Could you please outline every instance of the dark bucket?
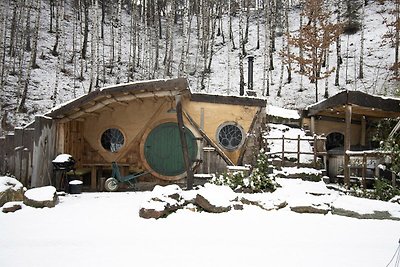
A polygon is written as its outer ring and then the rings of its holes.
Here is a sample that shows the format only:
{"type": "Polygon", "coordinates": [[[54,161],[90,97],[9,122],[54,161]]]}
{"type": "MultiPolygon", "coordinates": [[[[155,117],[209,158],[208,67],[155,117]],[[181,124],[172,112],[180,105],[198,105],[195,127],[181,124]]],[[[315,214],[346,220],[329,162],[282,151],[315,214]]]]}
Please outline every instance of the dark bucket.
{"type": "Polygon", "coordinates": [[[69,182],[69,190],[70,194],[80,194],[82,192],[82,188],[83,182],[79,180],[73,180],[69,182]]]}

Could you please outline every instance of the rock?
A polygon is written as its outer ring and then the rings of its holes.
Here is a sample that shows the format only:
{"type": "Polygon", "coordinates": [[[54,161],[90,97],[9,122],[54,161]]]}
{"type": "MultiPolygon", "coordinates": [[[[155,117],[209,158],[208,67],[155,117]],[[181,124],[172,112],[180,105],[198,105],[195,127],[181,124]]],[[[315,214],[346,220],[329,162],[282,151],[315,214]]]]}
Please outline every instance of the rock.
{"type": "Polygon", "coordinates": [[[283,208],[287,206],[287,202],[285,200],[277,199],[269,199],[265,200],[257,199],[251,196],[253,195],[248,195],[250,196],[242,197],[240,200],[243,204],[248,205],[254,205],[259,207],[267,211],[273,210],[277,210],[283,208]],[[252,199],[250,198],[254,198],[254,199],[252,199]]]}
{"type": "Polygon", "coordinates": [[[5,176],[1,176],[3,177],[0,177],[0,207],[4,205],[6,203],[12,201],[22,201],[23,199],[23,186],[19,181],[14,178],[9,177],[5,176]]]}
{"type": "Polygon", "coordinates": [[[203,195],[199,194],[197,194],[195,201],[195,203],[203,209],[208,212],[215,213],[221,213],[226,212],[231,210],[231,205],[221,205],[211,204],[203,195]]]}
{"type": "Polygon", "coordinates": [[[242,205],[244,204],[236,203],[232,205],[234,210],[243,210],[244,206],[242,205]]]}
{"type": "Polygon", "coordinates": [[[7,203],[3,205],[2,212],[5,213],[14,212],[18,210],[22,209],[22,207],[21,202],[7,202],[7,203]]]}
{"type": "Polygon", "coordinates": [[[382,220],[387,219],[396,220],[400,220],[400,218],[394,217],[387,211],[375,211],[372,213],[365,214],[361,214],[357,212],[349,210],[338,208],[332,208],[332,214],[349,217],[361,219],[375,219],[382,220]]]}
{"type": "Polygon", "coordinates": [[[42,187],[30,189],[25,192],[23,202],[25,205],[37,208],[42,208],[46,207],[50,208],[55,207],[58,201],[58,197],[56,193],[56,188],[52,186],[44,186],[46,187],[42,187]]]}
{"type": "Polygon", "coordinates": [[[393,197],[393,198],[389,200],[389,202],[394,203],[400,204],[400,196],[397,196],[393,197]]]}
{"type": "Polygon", "coordinates": [[[139,216],[146,219],[155,218],[153,219],[158,219],[166,216],[167,214],[166,210],[159,210],[153,209],[141,208],[139,211],[139,216]]]}
{"type": "Polygon", "coordinates": [[[300,213],[309,213],[318,214],[322,214],[326,215],[330,210],[330,208],[326,205],[312,205],[308,206],[291,206],[290,209],[295,212],[300,213]]]}
{"type": "Polygon", "coordinates": [[[174,212],[182,207],[184,203],[184,201],[180,199],[178,200],[175,199],[170,197],[158,196],[159,197],[154,197],[144,204],[142,208],[139,211],[139,216],[143,218],[148,219],[152,218],[157,219],[166,217],[170,214],[174,212]]]}
{"type": "Polygon", "coordinates": [[[392,203],[383,201],[368,199],[366,199],[345,195],[338,197],[331,205],[332,207],[332,214],[343,216],[351,217],[361,219],[377,219],[381,220],[385,219],[396,220],[400,220],[400,206],[396,203],[392,203]]]}

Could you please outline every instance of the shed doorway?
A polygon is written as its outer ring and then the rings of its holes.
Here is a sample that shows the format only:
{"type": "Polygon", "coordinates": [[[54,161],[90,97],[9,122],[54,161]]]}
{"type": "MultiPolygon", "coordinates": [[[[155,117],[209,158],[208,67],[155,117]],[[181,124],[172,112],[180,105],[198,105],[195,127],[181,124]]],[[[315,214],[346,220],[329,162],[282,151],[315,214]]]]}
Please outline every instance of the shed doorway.
{"type": "MultiPolygon", "coordinates": [[[[186,172],[180,139],[178,123],[168,122],[159,125],[152,130],[146,138],[144,146],[144,153],[145,159],[150,168],[161,178],[167,178],[169,181],[173,177],[181,175],[186,172]]],[[[185,128],[185,134],[190,158],[193,162],[196,160],[198,149],[196,138],[189,129],[185,128]]]]}
{"type": "Polygon", "coordinates": [[[328,134],[328,135],[326,139],[326,151],[328,151],[335,148],[342,147],[344,146],[344,136],[342,133],[335,132],[328,134]]]}

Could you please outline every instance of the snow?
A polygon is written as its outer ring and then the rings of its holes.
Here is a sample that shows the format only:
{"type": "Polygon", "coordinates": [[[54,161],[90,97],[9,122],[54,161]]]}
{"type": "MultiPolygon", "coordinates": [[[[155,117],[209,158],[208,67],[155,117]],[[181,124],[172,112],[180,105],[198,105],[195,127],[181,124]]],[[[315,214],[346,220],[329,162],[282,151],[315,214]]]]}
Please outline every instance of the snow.
{"type": "MultiPolygon", "coordinates": [[[[74,9],[68,1],[65,6],[64,35],[60,37],[60,57],[55,57],[51,53],[57,34],[49,32],[49,20],[40,19],[40,27],[37,64],[41,67],[32,70],[27,99],[27,113],[14,113],[20,99],[20,92],[14,88],[20,88],[20,75],[10,75],[10,68],[6,69],[5,78],[5,87],[2,96],[6,105],[3,111],[8,111],[8,122],[16,126],[32,121],[35,115],[47,112],[49,107],[56,106],[81,96],[88,92],[90,80],[91,37],[89,38],[88,61],[81,62],[89,68],[83,73],[84,79],[76,79],[80,74],[80,60],[75,69],[69,61],[73,54],[73,45],[77,54],[80,40],[72,41],[74,24],[72,20],[74,9]],[[66,62],[64,73],[57,67],[59,61],[66,62]],[[52,97],[57,90],[56,98],[53,102],[52,97]],[[64,44],[66,48],[65,54],[63,50],[64,44]]],[[[398,82],[393,79],[390,68],[394,60],[392,43],[383,37],[389,29],[384,22],[391,16],[389,12],[394,7],[392,2],[387,1],[383,4],[378,1],[372,1],[366,6],[364,24],[364,78],[358,78],[361,49],[360,43],[361,31],[351,35],[341,35],[341,42],[343,63],[341,67],[339,86],[334,85],[335,72],[326,80],[319,81],[319,99],[323,101],[324,85],[329,89],[329,95],[333,95],[343,90],[357,90],[376,95],[395,95],[398,90],[398,82]]],[[[201,85],[202,67],[202,56],[196,52],[201,42],[195,37],[197,23],[192,23],[190,48],[186,60],[186,75],[193,92],[239,95],[239,71],[238,49],[232,49],[232,45],[227,38],[229,17],[222,14],[221,23],[223,34],[216,36],[211,70],[204,80],[204,89],[201,85]]],[[[179,66],[182,47],[182,24],[174,25],[173,52],[174,56],[170,76],[166,76],[164,66],[161,61],[165,54],[165,35],[160,41],[160,69],[155,72],[149,58],[155,55],[155,50],[147,50],[154,41],[150,39],[151,34],[142,27],[138,41],[141,47],[140,54],[141,61],[136,73],[129,71],[130,54],[129,34],[123,34],[121,41],[121,62],[116,66],[119,70],[107,75],[105,79],[100,79],[100,87],[107,87],[126,82],[154,79],[161,79],[180,76],[179,66]],[[128,77],[130,73],[134,77],[128,77]]],[[[276,36],[276,50],[273,54],[274,68],[270,73],[270,95],[265,98],[275,106],[296,109],[301,109],[315,102],[314,84],[297,73],[299,67],[293,65],[292,80],[289,84],[285,65],[282,84],[280,80],[283,59],[280,55],[284,36],[276,36]],[[282,89],[281,97],[276,96],[281,85],[282,89]]],[[[264,21],[261,15],[260,26],[260,48],[257,50],[257,16],[254,9],[250,17],[248,41],[245,46],[248,54],[254,55],[254,89],[260,97],[263,90],[264,69],[263,58],[265,40],[264,21]]],[[[106,63],[111,61],[109,50],[111,43],[111,27],[104,27],[105,39],[99,44],[100,56],[104,54],[106,63]]],[[[300,8],[295,4],[289,8],[289,27],[291,33],[295,33],[299,28],[300,8]]],[[[122,32],[129,33],[131,17],[124,8],[122,14],[122,32]]],[[[336,44],[331,44],[329,57],[330,69],[336,65],[336,44]]],[[[238,45],[238,15],[232,18],[233,35],[236,46],[238,45]]],[[[48,3],[42,1],[41,14],[43,18],[49,17],[50,8],[48,3]]],[[[13,7],[4,0],[1,4],[7,15],[11,19],[13,7]]],[[[106,13],[106,25],[110,24],[112,14],[106,13]]],[[[24,53],[25,64],[29,63],[30,53],[24,53]]],[[[244,76],[247,76],[247,63],[245,59],[244,64],[244,76]]],[[[12,64],[13,59],[7,56],[5,60],[12,64]]],[[[32,12],[32,19],[36,17],[36,12],[32,12]]],[[[6,35],[10,35],[10,23],[6,35]]]]}
{"type": "Polygon", "coordinates": [[[27,197],[29,199],[36,201],[52,201],[56,192],[56,188],[52,186],[43,186],[45,187],[34,188],[30,189],[25,192],[25,197],[27,197]]]}
{"type": "Polygon", "coordinates": [[[23,188],[23,185],[17,179],[5,176],[0,176],[0,192],[3,192],[11,188],[12,190],[17,191],[23,188]]]}
{"type": "MultiPolygon", "coordinates": [[[[282,138],[282,136],[289,139],[297,139],[299,135],[301,139],[306,139],[313,140],[313,138],[306,136],[306,134],[303,130],[298,128],[294,128],[281,124],[275,124],[269,123],[268,126],[269,130],[267,135],[265,137],[267,140],[270,150],[269,154],[274,154],[280,157],[282,150],[282,139],[275,140],[270,138],[282,138]]],[[[285,155],[287,157],[297,158],[298,142],[297,140],[285,140],[284,148],[285,148],[285,155]],[[287,152],[292,152],[290,153],[286,153],[287,152]]],[[[313,153],[313,149],[308,140],[301,140],[300,143],[300,151],[303,153],[313,153]]],[[[300,157],[300,163],[309,163],[314,160],[313,155],[309,155],[302,154],[300,157]]]]}
{"type": "Polygon", "coordinates": [[[384,211],[388,211],[392,216],[400,217],[400,205],[396,203],[386,202],[375,200],[359,198],[351,196],[343,195],[338,198],[334,203],[335,208],[340,208],[348,210],[354,211],[360,214],[372,214],[376,211],[380,212],[384,211]]]}
{"type": "Polygon", "coordinates": [[[67,154],[60,154],[51,162],[56,163],[62,163],[69,162],[72,157],[71,155],[67,154]]]}
{"type": "Polygon", "coordinates": [[[83,184],[83,182],[79,180],[73,180],[68,183],[71,185],[79,185],[83,184]]]}
{"type": "Polygon", "coordinates": [[[230,206],[230,202],[234,200],[237,196],[230,187],[226,186],[218,186],[213,184],[207,183],[197,192],[197,193],[202,196],[209,201],[210,204],[219,207],[225,207],[230,206]]]}
{"type": "Polygon", "coordinates": [[[269,105],[267,105],[266,111],[269,116],[279,117],[281,118],[294,119],[296,120],[300,119],[300,116],[297,110],[287,109],[280,107],[269,105]]]}
{"type": "Polygon", "coordinates": [[[304,167],[282,167],[280,171],[278,170],[274,170],[274,173],[277,174],[282,174],[286,175],[295,174],[300,174],[305,173],[303,174],[308,174],[312,175],[312,174],[316,175],[320,175],[322,174],[321,170],[317,170],[312,168],[304,167]]]}
{"type": "MultiPolygon", "coordinates": [[[[153,196],[153,192],[119,192],[117,193],[83,193],[79,195],[60,196],[60,202],[54,209],[37,209],[23,205],[22,209],[13,213],[0,213],[0,262],[2,266],[39,266],[43,267],[58,266],[132,266],[132,263],[145,266],[190,266],[194,267],[215,266],[229,266],[233,267],[252,266],[324,266],[369,267],[386,266],[396,250],[400,234],[400,222],[389,220],[356,219],[329,214],[299,214],[286,209],[267,211],[255,206],[245,205],[244,210],[217,214],[202,212],[194,212],[188,209],[180,210],[164,219],[152,220],[139,218],[139,209],[143,203],[153,196]]],[[[297,198],[306,197],[308,192],[319,192],[338,197],[337,192],[326,189],[322,183],[315,183],[298,180],[278,179],[282,186],[276,193],[255,194],[250,196],[270,204],[283,197],[294,204],[297,198]]],[[[370,206],[370,201],[341,196],[336,201],[341,201],[345,207],[362,205],[367,210],[370,206]]],[[[386,202],[373,201],[374,209],[398,209],[399,205],[389,207],[386,202]]],[[[177,190],[159,187],[157,194],[166,195],[177,190]]],[[[217,186],[208,186],[203,188],[203,193],[217,192],[217,186]]],[[[233,195],[227,188],[220,188],[220,192],[233,195]]]]}

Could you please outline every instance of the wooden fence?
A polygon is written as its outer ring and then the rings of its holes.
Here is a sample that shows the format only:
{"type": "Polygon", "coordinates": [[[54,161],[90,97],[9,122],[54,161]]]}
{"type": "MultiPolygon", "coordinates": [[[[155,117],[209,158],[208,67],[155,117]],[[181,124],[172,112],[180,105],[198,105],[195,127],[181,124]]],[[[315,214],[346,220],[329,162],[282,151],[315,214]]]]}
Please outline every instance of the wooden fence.
{"type": "MultiPolygon", "coordinates": [[[[345,160],[345,165],[344,167],[348,166],[350,175],[349,179],[361,180],[361,185],[364,189],[368,187],[366,183],[368,178],[376,179],[374,178],[379,177],[378,168],[379,163],[382,162],[384,157],[391,157],[391,153],[382,151],[367,150],[365,151],[346,151],[346,155],[348,158],[348,164],[345,160]],[[373,172],[372,178],[367,175],[368,170],[373,172]],[[368,162],[368,158],[376,161],[372,164],[368,162]]],[[[392,172],[391,178],[393,186],[396,186],[396,175],[392,172]]]]}
{"type": "Polygon", "coordinates": [[[268,140],[279,140],[281,144],[281,150],[277,152],[268,152],[267,154],[270,156],[279,155],[281,159],[281,166],[285,166],[285,160],[286,162],[285,156],[294,154],[297,155],[297,159],[296,166],[299,167],[302,165],[301,160],[301,155],[312,155],[313,157],[312,165],[317,168],[318,157],[322,156],[326,156],[327,154],[325,150],[326,137],[314,135],[313,137],[301,137],[299,134],[297,138],[284,137],[286,136],[282,134],[282,137],[267,137],[266,142],[268,145],[268,140]],[[285,143],[287,141],[292,141],[297,142],[297,150],[293,151],[286,150],[285,143]],[[301,150],[301,142],[304,141],[309,142],[312,147],[312,152],[304,151],[301,150]],[[320,146],[320,149],[317,147],[320,146]]]}

